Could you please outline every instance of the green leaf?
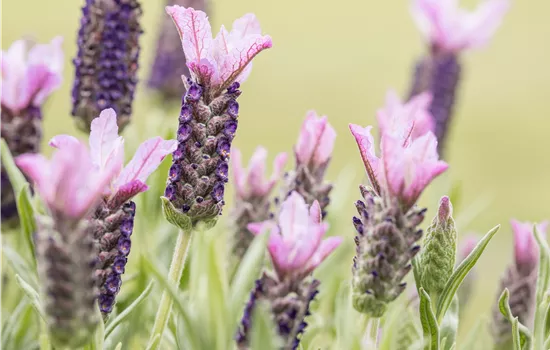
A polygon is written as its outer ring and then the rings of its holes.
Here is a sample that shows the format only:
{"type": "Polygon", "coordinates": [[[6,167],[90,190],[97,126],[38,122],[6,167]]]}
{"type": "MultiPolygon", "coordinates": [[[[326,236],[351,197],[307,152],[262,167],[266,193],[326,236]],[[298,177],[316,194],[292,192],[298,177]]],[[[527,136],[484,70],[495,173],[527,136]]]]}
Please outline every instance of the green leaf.
{"type": "Polygon", "coordinates": [[[29,186],[27,181],[15,163],[8,146],[5,140],[2,138],[0,142],[0,153],[2,164],[4,165],[6,172],[14,190],[16,194],[20,193],[25,185],[29,186]]]}
{"type": "Polygon", "coordinates": [[[420,296],[421,280],[421,266],[420,255],[417,255],[412,259],[413,273],[415,281],[415,285],[418,293],[420,296]]]}
{"type": "Polygon", "coordinates": [[[436,314],[438,322],[441,323],[447,311],[453,300],[456,293],[462,282],[468,273],[475,265],[486,247],[495,234],[499,231],[500,225],[497,225],[486,234],[478,243],[472,251],[459,265],[455,270],[449,279],[439,298],[436,309],[436,314]]]}
{"type": "Polygon", "coordinates": [[[445,339],[445,344],[441,346],[442,350],[450,350],[456,343],[456,338],[458,330],[459,322],[459,300],[456,294],[452,302],[450,307],[446,313],[440,326],[441,337],[445,339]]]}
{"type": "Polygon", "coordinates": [[[116,346],[114,350],[121,350],[122,348],[122,342],[119,342],[116,346]]]}
{"type": "MultiPolygon", "coordinates": [[[[173,284],[169,282],[164,274],[162,274],[150,260],[142,256],[142,266],[159,282],[160,286],[166,290],[172,299],[174,308],[178,311],[190,332],[186,335],[190,338],[188,340],[191,344],[196,345],[200,343],[198,338],[201,330],[194,328],[194,324],[191,313],[188,307],[187,303],[183,302],[178,290],[173,284]]],[[[153,343],[160,341],[160,336],[153,342],[150,344],[157,346],[153,343]]],[[[192,349],[198,349],[201,347],[194,347],[193,345],[192,349]]]]}
{"type": "Polygon", "coordinates": [[[545,341],[550,335],[547,327],[548,317],[547,319],[548,306],[544,304],[546,292],[550,289],[550,249],[546,240],[537,229],[536,224],[533,227],[533,233],[538,244],[539,248],[539,262],[538,275],[536,289],[536,302],[534,328],[534,334],[535,348],[538,349],[542,348],[545,341]]]}
{"type": "Polygon", "coordinates": [[[238,320],[239,315],[242,311],[247,297],[254,286],[254,281],[258,278],[263,266],[263,262],[266,252],[266,247],[269,234],[262,234],[254,238],[241,262],[230,287],[230,303],[232,310],[232,318],[238,320]]]}
{"type": "Polygon", "coordinates": [[[190,218],[185,214],[177,210],[173,205],[167,197],[161,196],[162,205],[163,211],[164,216],[167,221],[172,224],[186,232],[189,232],[192,228],[192,223],[190,218]]]}
{"type": "Polygon", "coordinates": [[[7,261],[10,265],[16,274],[18,275],[33,287],[38,289],[38,283],[36,275],[33,268],[30,267],[25,259],[16,251],[7,245],[3,243],[2,248],[3,253],[5,256],[7,261]]]}
{"type": "Polygon", "coordinates": [[[29,306],[27,300],[21,300],[15,308],[9,317],[10,318],[5,318],[5,314],[4,316],[5,320],[2,327],[1,348],[4,349],[14,348],[12,340],[13,335],[15,332],[19,321],[26,310],[29,306]]]}
{"type": "Polygon", "coordinates": [[[153,282],[150,282],[144,291],[127,307],[118,315],[110,322],[108,324],[105,330],[105,337],[108,337],[114,329],[128,317],[135,308],[136,308],[145,300],[152,290],[153,286],[153,282]]]}
{"type": "Polygon", "coordinates": [[[20,222],[23,237],[25,237],[32,261],[34,266],[36,266],[36,261],[33,238],[33,234],[36,232],[36,228],[35,211],[33,207],[29,189],[30,188],[28,183],[25,183],[22,188],[17,197],[16,201],[20,222]]]}
{"type": "Polygon", "coordinates": [[[509,305],[509,291],[506,287],[502,293],[499,299],[499,307],[500,311],[505,317],[508,321],[512,323],[512,334],[513,338],[514,350],[521,350],[525,347],[530,350],[530,346],[532,339],[529,329],[520,323],[519,324],[518,318],[513,316],[512,312],[509,305]]]}
{"type": "Polygon", "coordinates": [[[95,309],[96,317],[99,321],[94,333],[91,344],[91,349],[94,350],[103,350],[104,348],[105,331],[105,327],[100,309],[99,310],[99,305],[96,303],[95,309]]]}
{"type": "Polygon", "coordinates": [[[250,332],[250,350],[277,350],[282,348],[281,340],[275,331],[276,328],[273,322],[271,314],[264,304],[260,303],[253,312],[252,325],[250,332]]]}
{"type": "Polygon", "coordinates": [[[424,350],[439,350],[439,328],[438,323],[432,308],[432,302],[429,296],[426,291],[422,288],[420,288],[420,304],[419,308],[424,337],[424,350]]]}
{"type": "Polygon", "coordinates": [[[38,292],[29,284],[25,281],[18,275],[16,274],[15,278],[18,285],[27,296],[30,300],[31,304],[42,319],[46,320],[45,314],[41,305],[41,304],[38,292]]]}

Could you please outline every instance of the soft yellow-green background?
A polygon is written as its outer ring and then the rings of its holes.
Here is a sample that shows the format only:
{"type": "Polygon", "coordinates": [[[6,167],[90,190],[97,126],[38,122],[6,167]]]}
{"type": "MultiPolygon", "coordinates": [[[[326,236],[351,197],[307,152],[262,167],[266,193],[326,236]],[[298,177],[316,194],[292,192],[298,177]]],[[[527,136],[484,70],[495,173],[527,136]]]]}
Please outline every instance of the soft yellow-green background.
{"type": "MultiPolygon", "coordinates": [[[[242,89],[239,131],[235,143],[248,157],[256,144],[262,144],[272,151],[290,151],[305,112],[312,108],[327,115],[338,133],[334,156],[328,175],[333,180],[345,165],[358,174],[363,172],[357,150],[347,128],[349,122],[367,125],[373,123],[376,109],[381,106],[387,89],[394,88],[403,93],[407,91],[413,60],[423,53],[423,44],[409,14],[407,1],[242,0],[211,1],[213,27],[228,25],[237,17],[247,12],[255,12],[265,32],[273,37],[273,48],[256,59],[253,73],[242,89]]],[[[512,253],[511,234],[508,222],[512,216],[522,220],[540,220],[550,216],[550,158],[548,154],[550,147],[550,4],[545,0],[515,1],[502,26],[487,48],[463,54],[464,75],[449,145],[450,169],[446,177],[435,184],[422,200],[433,215],[438,192],[449,180],[462,182],[464,207],[482,197],[491,199],[490,205],[466,227],[460,227],[461,233],[471,231],[484,232],[497,223],[503,224],[503,228],[480,262],[478,293],[467,319],[472,320],[476,312],[485,312],[493,303],[496,283],[512,253]]],[[[46,111],[45,140],[59,132],[75,133],[70,116],[69,94],[72,82],[73,66],[69,63],[76,51],[75,43],[82,1],[56,0],[3,0],[2,17],[2,48],[6,49],[12,41],[27,35],[43,42],[58,34],[65,37],[66,68],[64,86],[50,98],[46,111]]],[[[141,76],[145,78],[153,54],[158,21],[163,14],[163,1],[144,0],[141,76]]],[[[144,125],[144,119],[154,118],[147,91],[140,87],[134,106],[133,123],[144,125]]],[[[341,219],[349,221],[358,192],[349,193],[349,204],[341,219]]],[[[351,239],[353,232],[350,224],[350,231],[341,233],[351,239]]],[[[169,122],[176,126],[177,111],[169,122]]]]}

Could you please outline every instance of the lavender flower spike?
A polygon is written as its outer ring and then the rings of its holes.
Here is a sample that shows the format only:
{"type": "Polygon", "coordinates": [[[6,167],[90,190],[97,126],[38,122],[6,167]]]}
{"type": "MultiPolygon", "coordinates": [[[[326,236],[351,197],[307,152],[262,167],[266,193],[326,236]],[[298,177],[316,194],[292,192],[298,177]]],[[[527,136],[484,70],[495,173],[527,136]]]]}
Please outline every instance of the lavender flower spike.
{"type": "MultiPolygon", "coordinates": [[[[350,129],[357,142],[364,165],[372,187],[360,186],[363,201],[359,200],[355,203],[359,216],[352,218],[357,234],[355,238],[356,254],[353,261],[352,295],[354,307],[360,312],[365,313],[372,317],[381,317],[387,309],[387,304],[393,301],[404,291],[406,284],[403,280],[412,267],[410,261],[420,251],[420,246],[416,243],[422,236],[422,231],[417,226],[423,221],[426,210],[417,207],[416,202],[423,191],[433,179],[447,169],[447,164],[438,160],[437,143],[432,131],[420,136],[414,132],[416,113],[413,109],[399,122],[388,120],[388,125],[399,126],[392,128],[381,128],[381,157],[376,157],[374,140],[370,132],[372,127],[363,128],[357,125],[350,125],[350,129]]],[[[390,114],[395,118],[398,114],[390,114]]]]}
{"type": "Polygon", "coordinates": [[[281,153],[276,156],[273,165],[273,173],[271,177],[267,179],[265,177],[265,163],[267,155],[267,150],[262,147],[257,147],[249,163],[248,169],[243,168],[241,160],[242,156],[238,149],[233,148],[231,152],[231,167],[233,175],[233,182],[236,189],[236,193],[235,208],[232,213],[231,217],[233,221],[233,230],[234,234],[233,241],[232,253],[237,263],[242,259],[254,237],[252,233],[248,230],[248,224],[255,222],[261,222],[269,219],[269,214],[270,200],[269,196],[280,177],[282,171],[287,159],[286,153],[281,153]]]}
{"type": "Polygon", "coordinates": [[[132,104],[137,82],[138,61],[140,49],[138,39],[142,32],[139,22],[142,13],[141,6],[138,0],[86,0],[83,8],[77,43],[78,52],[73,62],[75,66],[75,79],[72,91],[72,114],[76,119],[77,126],[84,131],[89,131],[92,120],[104,109],[113,108],[118,115],[118,125],[122,129],[129,123],[132,112],[132,104]]]}
{"type": "MultiPolygon", "coordinates": [[[[535,310],[535,297],[537,278],[539,250],[533,232],[533,224],[528,222],[519,222],[515,220],[510,220],[514,234],[514,264],[508,267],[507,271],[501,280],[500,292],[506,288],[510,291],[510,307],[514,316],[524,325],[530,328],[533,324],[533,314],[535,310]]],[[[511,344],[511,324],[506,320],[497,307],[493,311],[492,328],[492,332],[496,347],[500,349],[505,348],[506,344],[511,344]]],[[[545,221],[537,225],[537,230],[541,233],[545,235],[549,223],[545,221]]]]}
{"type": "MultiPolygon", "coordinates": [[[[183,51],[179,48],[180,40],[178,33],[174,28],[171,20],[163,16],[161,20],[160,32],[158,37],[155,57],[150,74],[148,82],[148,87],[158,91],[161,96],[164,100],[181,100],[181,96],[185,93],[185,89],[181,79],[182,75],[189,76],[189,71],[183,51]]],[[[179,5],[185,7],[191,7],[197,10],[206,12],[207,4],[207,0],[167,0],[167,5],[179,5]]]]}
{"type": "Polygon", "coordinates": [[[252,324],[251,318],[255,307],[260,303],[265,303],[269,306],[278,332],[284,343],[282,349],[288,350],[295,349],[299,346],[300,336],[305,330],[307,324],[304,318],[310,314],[309,310],[310,304],[318,292],[319,281],[310,277],[313,270],[333,252],[342,241],[342,237],[330,237],[323,240],[324,235],[328,229],[328,225],[322,222],[321,209],[318,202],[314,202],[309,209],[305,199],[294,191],[283,203],[276,223],[272,221],[250,224],[249,229],[256,234],[260,234],[268,230],[270,234],[268,247],[273,263],[274,273],[265,272],[256,282],[256,286],[251,293],[249,301],[245,309],[240,328],[236,336],[237,345],[239,349],[249,349],[249,334],[252,324]]]}
{"type": "MultiPolygon", "coordinates": [[[[2,51],[1,61],[2,67],[1,94],[1,137],[5,139],[11,153],[14,157],[25,153],[38,153],[42,137],[42,114],[41,107],[51,93],[60,87],[62,80],[63,61],[62,38],[57,36],[48,44],[35,45],[28,51],[28,43],[23,40],[18,40],[6,51],[2,51]]],[[[15,195],[3,166],[2,165],[1,176],[1,218],[3,224],[17,217],[15,195]]]]}
{"type": "Polygon", "coordinates": [[[88,342],[96,326],[100,320],[96,317],[95,306],[97,295],[94,272],[97,251],[91,235],[91,228],[87,220],[83,220],[100,200],[102,192],[115,175],[117,170],[115,166],[108,166],[101,173],[94,167],[90,155],[83,144],[76,142],[72,146],[56,151],[50,161],[38,154],[25,154],[16,158],[16,163],[27,176],[34,182],[36,190],[46,204],[48,211],[48,216],[37,215],[36,250],[40,282],[50,336],[56,348],[79,348],[88,342]]]}
{"type": "Polygon", "coordinates": [[[228,180],[228,166],[231,144],[237,130],[239,106],[236,100],[241,93],[238,89],[250,72],[252,59],[259,53],[272,45],[270,37],[261,35],[261,30],[258,22],[253,14],[248,14],[234,21],[231,33],[227,31],[224,26],[213,40],[209,21],[204,12],[178,6],[170,6],[165,9],[173,20],[180,35],[191,78],[184,79],[187,85],[187,92],[183,98],[177,134],[178,146],[173,155],[173,163],[170,169],[163,201],[163,210],[168,221],[186,231],[200,222],[213,226],[222,211],[225,185],[228,180]]]}
{"type": "Polygon", "coordinates": [[[332,126],[329,124],[326,116],[319,117],[315,111],[309,111],[307,114],[302,126],[295,149],[295,153],[296,165],[294,170],[286,175],[286,185],[284,189],[283,198],[286,198],[292,191],[296,191],[301,194],[310,206],[316,200],[320,203],[323,213],[323,218],[326,214],[326,209],[330,202],[329,194],[332,189],[332,184],[324,182],[324,175],[330,161],[334,146],[336,133],[332,126]]]}
{"type": "Polygon", "coordinates": [[[412,14],[420,30],[428,42],[430,50],[427,56],[419,60],[416,66],[410,93],[410,98],[424,91],[430,91],[434,96],[429,110],[434,115],[435,127],[435,134],[439,142],[439,151],[442,151],[450,124],[462,69],[459,59],[459,55],[462,51],[480,47],[486,44],[499,26],[509,6],[509,0],[483,0],[476,10],[470,13],[458,8],[456,0],[412,0],[412,14]]]}
{"type": "MultiPolygon", "coordinates": [[[[100,116],[92,121],[89,142],[93,165],[101,172],[114,167],[117,175],[112,180],[92,214],[89,223],[94,238],[99,249],[96,259],[95,274],[96,284],[99,289],[99,307],[104,316],[111,312],[115,303],[115,298],[121,287],[121,277],[124,272],[131,246],[131,237],[133,230],[136,207],[135,203],[131,200],[135,195],[148,189],[145,180],[161,163],[165,156],[174,151],[177,145],[175,140],[166,141],[159,137],[151,138],[140,145],[131,161],[123,169],[124,147],[124,139],[118,135],[117,116],[113,109],[108,109],[101,112],[100,116]]],[[[51,146],[62,149],[71,148],[77,141],[74,137],[66,135],[58,135],[49,142],[51,146]]]]}

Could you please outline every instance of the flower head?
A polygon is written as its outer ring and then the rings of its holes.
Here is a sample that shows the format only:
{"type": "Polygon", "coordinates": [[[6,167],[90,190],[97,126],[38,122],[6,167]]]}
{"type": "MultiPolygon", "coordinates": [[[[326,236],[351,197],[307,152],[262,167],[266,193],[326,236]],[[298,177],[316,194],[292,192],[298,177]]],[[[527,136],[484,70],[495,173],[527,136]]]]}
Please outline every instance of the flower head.
{"type": "Polygon", "coordinates": [[[412,7],[412,13],[415,21],[420,30],[435,48],[446,51],[453,52],[471,48],[477,48],[485,45],[499,26],[505,13],[506,13],[509,7],[509,0],[483,0],[481,4],[472,12],[468,12],[462,9],[458,8],[458,0],[413,0],[412,7]]]}
{"type": "Polygon", "coordinates": [[[42,154],[24,154],[16,158],[16,164],[34,183],[36,189],[54,216],[62,215],[77,220],[85,216],[92,207],[100,200],[103,191],[116,174],[116,166],[109,164],[101,173],[94,167],[91,156],[85,146],[79,142],[75,142],[69,147],[64,147],[55,152],[51,160],[46,159],[42,154]]]}
{"type": "MultiPolygon", "coordinates": [[[[516,266],[521,270],[525,271],[527,274],[537,266],[539,250],[533,231],[534,224],[529,222],[520,222],[514,219],[510,221],[514,234],[514,250],[516,266]]],[[[546,230],[549,222],[545,221],[536,225],[537,229],[541,234],[546,235],[546,230]]]]}
{"type": "Polygon", "coordinates": [[[342,241],[342,237],[330,237],[324,240],[322,239],[329,226],[321,221],[321,209],[317,201],[308,209],[306,202],[297,192],[293,192],[283,203],[276,225],[272,222],[254,223],[248,225],[249,230],[256,234],[260,234],[266,229],[270,230],[268,248],[278,275],[282,277],[292,275],[305,276],[315,269],[342,241]]]}
{"type": "Polygon", "coordinates": [[[273,165],[274,170],[270,178],[266,180],[265,175],[266,170],[265,165],[267,154],[267,150],[262,147],[257,147],[249,162],[248,169],[243,168],[242,163],[242,156],[240,151],[234,147],[231,151],[231,164],[237,196],[243,199],[247,199],[253,197],[263,197],[270,193],[281,175],[283,169],[287,159],[287,153],[282,153],[278,154],[275,159],[273,165]]]}
{"type": "Polygon", "coordinates": [[[19,40],[13,43],[11,47],[6,51],[2,51],[1,63],[2,67],[1,83],[1,103],[3,108],[7,108],[14,113],[17,113],[23,109],[32,105],[38,108],[53,91],[60,87],[62,80],[62,74],[64,57],[61,45],[63,41],[63,37],[56,37],[48,44],[42,44],[34,45],[29,51],[27,42],[23,40],[19,40]]]}
{"type": "Polygon", "coordinates": [[[193,78],[205,85],[215,87],[217,91],[223,90],[236,81],[242,83],[248,76],[251,69],[251,61],[258,53],[272,46],[272,39],[266,35],[261,35],[261,28],[254,14],[247,14],[235,21],[231,32],[227,31],[223,25],[214,39],[206,13],[176,5],[166,7],[167,12],[173,20],[179,33],[189,69],[193,78]]]}
{"type": "MultiPolygon", "coordinates": [[[[174,140],[164,140],[160,137],[151,138],[140,145],[131,161],[123,169],[124,151],[124,139],[118,133],[117,117],[114,109],[106,109],[101,112],[100,116],[92,121],[89,142],[91,157],[91,165],[96,171],[101,173],[109,169],[115,169],[117,175],[110,183],[104,194],[109,196],[113,207],[117,207],[139,193],[145,191],[149,188],[145,183],[147,178],[161,163],[165,157],[176,149],[178,143],[174,140]]],[[[69,148],[74,144],[80,142],[75,138],[68,135],[58,135],[49,142],[51,146],[62,149],[69,148]]]]}
{"type": "Polygon", "coordinates": [[[312,164],[315,167],[321,167],[328,162],[332,154],[336,135],[334,128],[329,124],[326,116],[319,117],[315,111],[309,111],[306,116],[305,121],[303,122],[299,137],[295,149],[297,162],[306,165],[312,164]]]}

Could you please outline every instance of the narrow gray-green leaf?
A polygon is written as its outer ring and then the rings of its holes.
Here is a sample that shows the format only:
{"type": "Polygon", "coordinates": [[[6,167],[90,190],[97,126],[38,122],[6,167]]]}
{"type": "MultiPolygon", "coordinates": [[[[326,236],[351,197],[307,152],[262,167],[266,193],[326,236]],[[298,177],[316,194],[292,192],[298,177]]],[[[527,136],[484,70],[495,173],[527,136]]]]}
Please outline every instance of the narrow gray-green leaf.
{"type": "Polygon", "coordinates": [[[13,189],[16,194],[20,193],[23,187],[29,184],[15,163],[8,146],[5,140],[2,138],[0,142],[0,153],[2,164],[3,164],[13,189]]]}
{"type": "Polygon", "coordinates": [[[452,302],[450,307],[446,313],[440,326],[441,337],[445,338],[446,342],[441,347],[442,350],[450,350],[455,344],[458,330],[459,320],[459,300],[456,294],[452,302]]]}
{"type": "Polygon", "coordinates": [[[430,298],[427,292],[421,287],[419,296],[420,298],[420,306],[419,308],[424,337],[424,350],[439,350],[439,328],[438,323],[432,308],[432,303],[430,298]]]}
{"type": "Polygon", "coordinates": [[[469,255],[458,266],[449,279],[439,298],[436,310],[436,314],[438,322],[441,322],[455,295],[462,282],[468,273],[475,265],[486,247],[495,234],[499,231],[500,225],[497,225],[486,234],[478,243],[469,255]]]}
{"type": "Polygon", "coordinates": [[[122,342],[119,342],[115,348],[114,350],[121,350],[122,348],[122,342]]]}
{"type": "Polygon", "coordinates": [[[420,255],[417,254],[412,260],[413,272],[414,277],[415,281],[415,285],[417,290],[417,292],[420,296],[421,280],[421,266],[420,255]]]}
{"type": "Polygon", "coordinates": [[[534,328],[534,334],[535,348],[538,349],[543,347],[545,341],[549,336],[546,325],[547,321],[545,312],[547,311],[547,307],[543,305],[545,297],[545,293],[550,289],[550,249],[546,240],[538,230],[536,225],[533,225],[533,233],[538,244],[539,248],[539,262],[538,275],[536,289],[536,302],[534,328]]]}
{"type": "Polygon", "coordinates": [[[532,340],[532,336],[528,328],[523,325],[519,323],[518,318],[513,316],[511,309],[509,305],[509,291],[506,287],[502,293],[499,299],[499,307],[500,311],[505,317],[508,321],[512,323],[512,333],[514,346],[514,350],[521,350],[525,347],[529,350],[531,345],[532,340]]]}
{"type": "Polygon", "coordinates": [[[2,329],[1,346],[2,349],[7,349],[14,346],[10,343],[21,316],[29,306],[27,300],[21,300],[14,310],[12,311],[11,315],[7,318],[3,315],[5,319],[3,323],[2,329]]]}
{"type": "Polygon", "coordinates": [[[105,337],[107,338],[115,328],[127,318],[135,308],[136,308],[145,300],[152,290],[153,286],[153,282],[150,282],[144,291],[126,308],[125,308],[123,312],[116,316],[112,321],[108,323],[105,329],[105,337]]]}
{"type": "Polygon", "coordinates": [[[21,256],[18,252],[7,245],[3,243],[2,248],[3,254],[4,254],[9,265],[13,268],[14,272],[18,275],[28,283],[34,288],[38,288],[38,283],[36,275],[33,268],[28,264],[26,259],[21,256]]]}
{"type": "Polygon", "coordinates": [[[17,197],[16,203],[19,216],[22,234],[27,244],[31,257],[33,265],[34,267],[36,265],[34,245],[33,239],[33,235],[36,231],[36,227],[35,212],[33,207],[29,189],[29,184],[25,183],[22,188],[17,197]]]}
{"type": "Polygon", "coordinates": [[[100,321],[96,327],[92,341],[92,349],[95,350],[103,350],[104,348],[105,330],[105,326],[103,321],[102,323],[102,315],[98,305],[96,302],[95,310],[96,316],[100,321]]]}
{"type": "Polygon", "coordinates": [[[30,300],[31,304],[35,309],[39,315],[43,320],[46,320],[44,312],[41,305],[39,295],[37,291],[28,283],[22,279],[18,274],[15,277],[18,285],[25,294],[30,300]]]}

